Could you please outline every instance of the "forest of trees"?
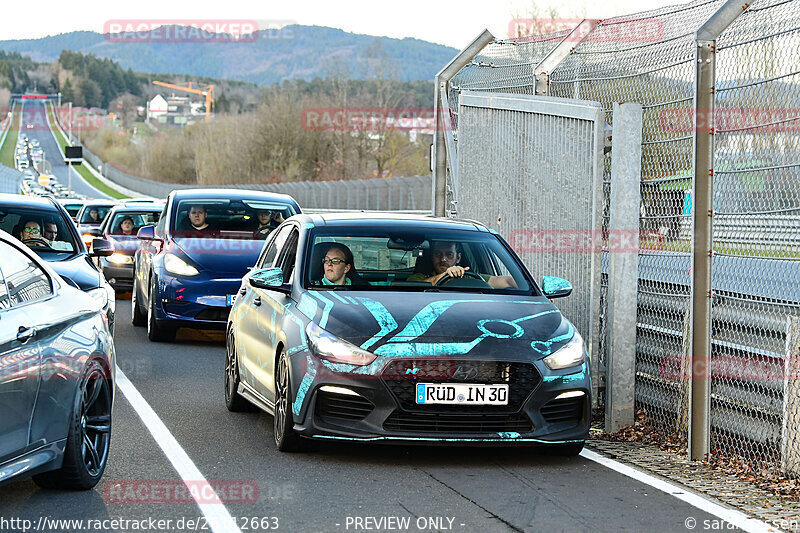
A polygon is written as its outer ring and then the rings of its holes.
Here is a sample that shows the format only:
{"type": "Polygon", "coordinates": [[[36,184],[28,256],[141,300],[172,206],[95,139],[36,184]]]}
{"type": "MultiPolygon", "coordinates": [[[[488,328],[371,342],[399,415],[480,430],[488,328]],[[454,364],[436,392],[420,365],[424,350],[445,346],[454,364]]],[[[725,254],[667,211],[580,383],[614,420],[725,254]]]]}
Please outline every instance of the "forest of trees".
{"type": "Polygon", "coordinates": [[[122,94],[127,93],[136,96],[143,95],[142,86],[147,80],[138,76],[129,68],[126,72],[116,63],[108,59],[102,59],[90,54],[86,55],[68,50],[63,50],[54,66],[54,76],[55,84],[62,94],[62,101],[72,101],[74,105],[82,107],[96,107],[105,109],[112,100],[122,94]]]}

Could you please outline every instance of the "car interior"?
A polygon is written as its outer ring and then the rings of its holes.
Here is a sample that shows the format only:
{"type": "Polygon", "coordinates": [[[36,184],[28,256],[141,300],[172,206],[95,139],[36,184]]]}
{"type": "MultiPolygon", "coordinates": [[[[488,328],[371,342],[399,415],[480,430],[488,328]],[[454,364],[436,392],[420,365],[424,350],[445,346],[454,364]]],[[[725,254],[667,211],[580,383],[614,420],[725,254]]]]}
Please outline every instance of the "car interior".
{"type": "MultiPolygon", "coordinates": [[[[312,247],[308,265],[308,287],[319,287],[324,273],[322,260],[332,243],[337,242],[345,245],[353,252],[354,267],[347,275],[355,285],[356,280],[361,280],[375,287],[431,287],[430,283],[419,281],[407,281],[408,277],[416,273],[428,274],[433,272],[433,262],[431,256],[431,240],[424,237],[420,240],[409,240],[385,235],[381,237],[346,236],[342,237],[318,237],[312,247]]],[[[514,261],[505,253],[498,255],[497,247],[491,246],[484,242],[462,242],[459,246],[461,257],[459,266],[468,267],[471,273],[493,276],[511,274],[520,288],[529,286],[521,272],[515,266],[510,269],[505,265],[514,261]]],[[[471,276],[452,280],[446,287],[479,288],[492,288],[483,280],[471,276]]]]}
{"type": "Polygon", "coordinates": [[[257,214],[259,210],[268,210],[281,213],[283,220],[295,214],[290,205],[274,202],[265,202],[218,200],[184,200],[179,202],[174,220],[176,233],[191,232],[193,228],[188,215],[192,205],[202,205],[206,208],[207,216],[206,221],[218,236],[245,239],[253,238],[255,233],[259,226],[257,214]]]}

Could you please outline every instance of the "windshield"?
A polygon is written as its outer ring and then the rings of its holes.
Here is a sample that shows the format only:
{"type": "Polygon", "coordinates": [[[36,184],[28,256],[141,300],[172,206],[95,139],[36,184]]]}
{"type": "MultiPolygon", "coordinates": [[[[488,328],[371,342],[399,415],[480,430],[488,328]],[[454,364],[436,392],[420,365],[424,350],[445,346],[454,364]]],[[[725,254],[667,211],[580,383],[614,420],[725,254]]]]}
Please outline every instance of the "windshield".
{"type": "Polygon", "coordinates": [[[68,226],[66,221],[59,212],[53,209],[34,209],[25,207],[13,208],[1,207],[0,212],[0,228],[21,241],[33,250],[41,255],[47,255],[50,260],[53,253],[74,253],[79,249],[68,226]]]}
{"type": "Polygon", "coordinates": [[[160,217],[160,210],[155,212],[146,210],[140,211],[128,211],[116,212],[106,226],[106,232],[115,235],[125,235],[136,236],[139,229],[144,226],[157,224],[160,217]]]}
{"type": "Polygon", "coordinates": [[[441,290],[489,292],[504,291],[531,293],[532,288],[517,261],[493,234],[459,230],[367,229],[348,229],[326,228],[314,232],[307,258],[304,278],[306,287],[331,289],[333,285],[360,290],[418,291],[436,289],[441,290]],[[455,275],[446,274],[449,268],[455,275]]]}
{"type": "Polygon", "coordinates": [[[86,206],[79,221],[79,224],[101,224],[113,206],[86,206]]]}
{"type": "Polygon", "coordinates": [[[212,199],[194,199],[178,201],[172,221],[172,232],[176,237],[193,238],[222,238],[254,240],[264,240],[270,232],[286,219],[297,213],[292,205],[279,201],[212,199]]]}

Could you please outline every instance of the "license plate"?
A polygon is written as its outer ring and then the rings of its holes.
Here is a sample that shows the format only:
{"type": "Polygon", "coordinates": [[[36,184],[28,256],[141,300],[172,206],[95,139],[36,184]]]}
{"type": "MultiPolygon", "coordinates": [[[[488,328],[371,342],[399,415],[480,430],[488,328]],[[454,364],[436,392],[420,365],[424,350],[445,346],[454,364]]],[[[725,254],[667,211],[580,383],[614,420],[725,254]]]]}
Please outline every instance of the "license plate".
{"type": "Polygon", "coordinates": [[[232,306],[234,303],[237,295],[235,294],[228,294],[226,300],[226,305],[228,306],[232,306]]]}
{"type": "Polygon", "coordinates": [[[452,404],[475,405],[508,405],[508,385],[464,384],[441,384],[420,383],[416,384],[416,404],[452,404]]]}

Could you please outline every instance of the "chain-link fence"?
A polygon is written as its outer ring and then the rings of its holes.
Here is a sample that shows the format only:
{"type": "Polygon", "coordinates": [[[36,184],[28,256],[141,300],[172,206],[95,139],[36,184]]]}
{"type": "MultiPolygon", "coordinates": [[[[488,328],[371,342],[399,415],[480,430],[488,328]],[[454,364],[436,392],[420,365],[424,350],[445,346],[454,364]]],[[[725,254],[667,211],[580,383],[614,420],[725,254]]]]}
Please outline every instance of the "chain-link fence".
{"type": "MultiPolygon", "coordinates": [[[[737,454],[752,462],[774,466],[787,441],[786,427],[800,427],[800,419],[787,422],[787,381],[798,377],[787,372],[787,318],[800,314],[800,137],[800,65],[797,60],[800,40],[800,1],[762,0],[736,6],[740,14],[716,42],[716,80],[712,87],[716,110],[695,108],[697,44],[696,32],[727,4],[724,0],[696,0],[690,3],[602,21],[594,30],[577,40],[550,74],[548,95],[601,102],[609,126],[613,126],[613,102],[637,102],[643,105],[635,407],[646,410],[648,422],[661,432],[685,439],[688,433],[692,318],[691,314],[694,148],[696,126],[713,135],[714,233],[711,375],[711,453],[737,454]]],[[[555,34],[493,41],[449,81],[448,102],[458,141],[459,95],[464,89],[537,95],[537,67],[570,34],[567,30],[555,34]]],[[[605,160],[603,213],[607,229],[613,143],[605,160]]],[[[601,331],[605,331],[608,257],[604,257],[600,305],[601,331]]],[[[598,355],[602,372],[607,355],[602,333],[598,355]]],[[[470,186],[461,181],[459,190],[470,186]]]]}
{"type": "Polygon", "coordinates": [[[788,317],[800,315],[800,260],[800,141],[800,63],[798,57],[800,38],[800,1],[755,1],[717,40],[715,97],[714,198],[715,221],[713,269],[711,443],[716,452],[774,465],[781,452],[783,440],[800,425],[796,412],[784,411],[789,400],[784,393],[785,381],[799,378],[796,371],[785,367],[787,352],[786,340],[788,317]]]}

